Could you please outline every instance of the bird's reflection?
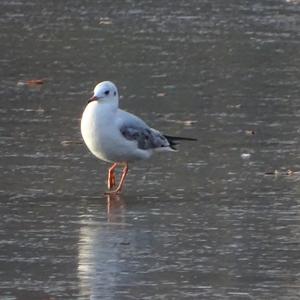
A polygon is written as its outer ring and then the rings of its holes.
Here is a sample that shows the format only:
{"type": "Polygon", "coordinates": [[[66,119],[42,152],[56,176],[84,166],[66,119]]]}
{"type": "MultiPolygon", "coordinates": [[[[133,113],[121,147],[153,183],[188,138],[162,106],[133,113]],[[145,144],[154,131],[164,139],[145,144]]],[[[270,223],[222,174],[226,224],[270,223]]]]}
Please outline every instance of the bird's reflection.
{"type": "Polygon", "coordinates": [[[116,285],[115,281],[120,272],[119,261],[122,253],[121,249],[124,236],[128,235],[130,231],[130,227],[126,220],[126,207],[124,199],[121,195],[106,195],[106,211],[101,203],[88,216],[88,220],[84,219],[80,231],[78,274],[80,281],[80,295],[92,299],[100,299],[100,294],[109,295],[112,293],[116,285]],[[107,220],[103,222],[103,217],[107,220]]]}
{"type": "Polygon", "coordinates": [[[122,223],[125,221],[125,217],[126,207],[125,202],[122,196],[117,194],[111,194],[107,195],[107,221],[109,222],[118,223],[122,223]]]}

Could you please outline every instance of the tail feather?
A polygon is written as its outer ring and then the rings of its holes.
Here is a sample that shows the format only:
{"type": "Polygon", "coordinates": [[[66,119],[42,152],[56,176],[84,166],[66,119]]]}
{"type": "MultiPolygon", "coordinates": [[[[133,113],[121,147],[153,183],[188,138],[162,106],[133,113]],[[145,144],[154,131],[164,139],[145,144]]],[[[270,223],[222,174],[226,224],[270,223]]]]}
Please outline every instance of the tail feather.
{"type": "Polygon", "coordinates": [[[170,145],[170,148],[174,150],[177,150],[175,146],[179,144],[175,141],[197,141],[197,139],[193,138],[182,137],[172,136],[164,135],[164,136],[168,141],[170,145]]]}

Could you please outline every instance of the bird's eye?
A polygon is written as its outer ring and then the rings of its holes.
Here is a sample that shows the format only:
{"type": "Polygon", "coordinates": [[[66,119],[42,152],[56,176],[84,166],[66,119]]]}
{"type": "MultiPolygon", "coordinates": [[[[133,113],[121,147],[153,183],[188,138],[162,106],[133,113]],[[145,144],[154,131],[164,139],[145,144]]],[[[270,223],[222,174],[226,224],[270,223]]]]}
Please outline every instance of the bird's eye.
{"type": "Polygon", "coordinates": [[[108,90],[107,89],[104,93],[105,95],[109,95],[110,91],[108,90]]]}

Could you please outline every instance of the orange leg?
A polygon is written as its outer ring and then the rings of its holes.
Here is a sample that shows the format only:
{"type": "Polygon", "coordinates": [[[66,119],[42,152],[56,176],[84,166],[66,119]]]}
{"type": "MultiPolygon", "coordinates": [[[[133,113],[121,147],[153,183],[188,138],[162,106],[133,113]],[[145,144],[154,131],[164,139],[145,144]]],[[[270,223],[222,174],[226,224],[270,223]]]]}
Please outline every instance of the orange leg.
{"type": "Polygon", "coordinates": [[[114,163],[109,169],[108,174],[108,178],[107,185],[109,190],[111,190],[116,184],[115,174],[114,171],[117,166],[117,163],[114,163]]]}
{"type": "Polygon", "coordinates": [[[124,184],[125,179],[127,175],[129,169],[128,164],[129,163],[126,163],[124,168],[122,174],[120,182],[118,186],[115,190],[106,192],[105,194],[116,194],[120,192],[121,192],[122,189],[124,184]]]}

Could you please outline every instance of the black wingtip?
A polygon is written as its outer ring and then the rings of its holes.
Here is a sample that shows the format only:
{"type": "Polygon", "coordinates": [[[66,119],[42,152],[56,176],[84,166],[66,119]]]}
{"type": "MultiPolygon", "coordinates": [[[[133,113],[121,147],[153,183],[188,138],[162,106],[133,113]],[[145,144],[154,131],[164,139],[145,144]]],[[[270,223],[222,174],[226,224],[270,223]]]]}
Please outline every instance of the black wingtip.
{"type": "Polygon", "coordinates": [[[188,137],[184,137],[172,136],[164,135],[167,139],[170,142],[182,140],[191,141],[197,141],[197,139],[188,137]]]}
{"type": "Polygon", "coordinates": [[[178,150],[177,149],[175,146],[179,144],[175,141],[197,141],[197,139],[193,138],[186,137],[182,137],[172,136],[164,135],[164,137],[168,140],[170,148],[174,150],[178,150]]]}

